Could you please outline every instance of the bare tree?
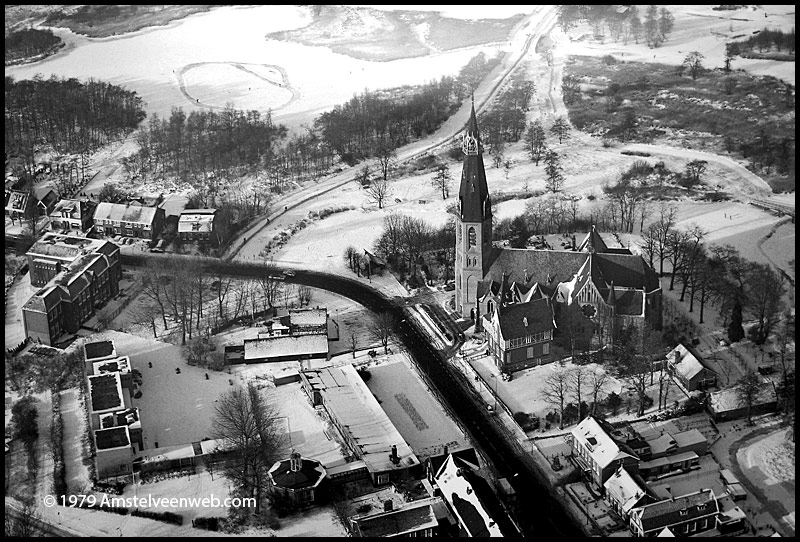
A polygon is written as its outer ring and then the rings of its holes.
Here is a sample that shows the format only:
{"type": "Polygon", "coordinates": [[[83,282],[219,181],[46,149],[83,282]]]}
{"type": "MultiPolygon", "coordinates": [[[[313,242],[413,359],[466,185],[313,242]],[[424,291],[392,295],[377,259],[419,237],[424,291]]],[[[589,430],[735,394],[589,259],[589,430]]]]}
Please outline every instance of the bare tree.
{"type": "Polygon", "coordinates": [[[580,365],[576,365],[569,373],[570,379],[570,386],[574,392],[575,399],[578,410],[578,419],[580,422],[583,418],[583,414],[581,410],[581,406],[583,399],[583,387],[588,381],[590,376],[586,368],[580,365]]]}
{"type": "Polygon", "coordinates": [[[546,152],[545,132],[540,120],[537,120],[530,124],[526,132],[525,137],[526,149],[532,161],[538,166],[539,162],[546,152]]]}
{"type": "Polygon", "coordinates": [[[784,303],[783,298],[786,292],[785,284],[786,280],[784,276],[777,272],[768,264],[753,263],[750,267],[746,282],[747,306],[750,313],[757,321],[754,339],[755,344],[764,344],[780,318],[784,303]]]}
{"type": "Polygon", "coordinates": [[[306,285],[299,285],[297,293],[298,295],[298,302],[300,307],[307,306],[309,305],[312,299],[313,295],[313,291],[311,287],[306,285]]]}
{"type": "Polygon", "coordinates": [[[551,134],[558,138],[559,144],[561,144],[565,138],[567,140],[570,136],[569,132],[570,128],[569,124],[564,117],[557,117],[550,129],[551,134]]]}
{"type": "Polygon", "coordinates": [[[384,348],[384,353],[388,353],[388,343],[395,325],[395,318],[391,313],[385,312],[381,312],[375,317],[370,330],[371,334],[374,339],[379,341],[384,348]]]}
{"type": "Polygon", "coordinates": [[[349,342],[350,347],[351,345],[352,351],[352,356],[355,360],[356,352],[359,343],[358,339],[358,335],[354,332],[356,331],[351,331],[348,338],[349,342]]]}
{"type": "Polygon", "coordinates": [[[370,201],[378,204],[380,210],[382,209],[385,202],[391,193],[391,187],[389,181],[383,177],[375,180],[365,189],[370,201]]]}
{"type": "Polygon", "coordinates": [[[449,167],[445,162],[437,166],[435,175],[432,180],[432,184],[436,189],[441,191],[443,200],[447,199],[452,178],[449,167]]]}
{"type": "Polygon", "coordinates": [[[27,503],[23,503],[20,508],[10,506],[6,503],[5,510],[5,535],[6,539],[15,538],[37,537],[42,535],[37,526],[39,519],[39,514],[36,507],[32,502],[27,503]]]}
{"type": "Polygon", "coordinates": [[[754,372],[749,372],[742,377],[737,383],[736,388],[736,394],[739,406],[745,408],[747,421],[748,425],[753,425],[752,416],[753,405],[755,405],[759,395],[761,387],[760,378],[758,374],[754,372]]]}
{"type": "Polygon", "coordinates": [[[588,382],[592,401],[590,415],[594,416],[595,415],[598,402],[598,396],[606,382],[608,377],[607,373],[599,366],[598,366],[588,373],[588,382]]]}
{"type": "Polygon", "coordinates": [[[256,499],[255,513],[260,512],[268,479],[267,472],[271,467],[284,453],[286,437],[281,419],[273,408],[265,399],[253,383],[248,383],[247,387],[234,389],[220,396],[215,405],[215,413],[212,421],[214,437],[221,441],[217,449],[224,456],[223,473],[235,486],[247,495],[256,499]]]}
{"type": "Polygon", "coordinates": [[[396,151],[392,148],[386,145],[380,145],[376,151],[376,156],[378,160],[381,175],[384,182],[387,182],[390,173],[395,164],[396,155],[396,151]]]}
{"type": "Polygon", "coordinates": [[[684,58],[683,65],[688,69],[693,80],[696,80],[697,76],[701,74],[704,68],[702,62],[705,58],[703,54],[697,51],[692,51],[684,58]]]}
{"type": "Polygon", "coordinates": [[[554,370],[545,378],[544,387],[542,393],[546,402],[558,410],[559,414],[559,428],[563,430],[563,419],[564,409],[571,390],[570,373],[566,369],[554,367],[554,370]]]}

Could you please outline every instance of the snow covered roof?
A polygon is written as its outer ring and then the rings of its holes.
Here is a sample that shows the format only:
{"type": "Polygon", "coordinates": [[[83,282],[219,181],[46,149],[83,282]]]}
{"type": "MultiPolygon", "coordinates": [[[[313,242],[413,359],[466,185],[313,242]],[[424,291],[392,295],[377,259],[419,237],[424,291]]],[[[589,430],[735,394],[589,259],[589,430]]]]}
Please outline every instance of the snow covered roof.
{"type": "Polygon", "coordinates": [[[304,327],[321,326],[325,326],[327,322],[327,310],[323,308],[308,308],[306,309],[291,309],[289,312],[290,321],[292,326],[304,327]]]}
{"type": "Polygon", "coordinates": [[[575,428],[571,432],[573,436],[583,447],[587,449],[595,462],[603,469],[617,460],[634,456],[622,451],[619,446],[603,429],[593,417],[587,417],[575,428]]]}
{"type": "Polygon", "coordinates": [[[690,380],[705,368],[698,354],[694,348],[689,348],[682,344],[678,344],[673,350],[668,353],[666,358],[671,365],[674,371],[688,380],[690,380]]]}
{"type": "Polygon", "coordinates": [[[107,202],[100,202],[95,210],[94,219],[96,223],[101,220],[109,220],[117,222],[135,223],[148,225],[152,224],[156,215],[157,208],[126,204],[118,204],[107,202]]]}
{"type": "Polygon", "coordinates": [[[369,516],[354,518],[353,522],[356,526],[361,537],[378,537],[401,536],[408,533],[435,528],[439,525],[432,506],[427,500],[419,503],[413,502],[400,509],[387,512],[381,512],[369,516]]]}
{"type": "Polygon", "coordinates": [[[524,303],[515,303],[498,307],[497,312],[503,339],[510,340],[552,330],[556,327],[554,320],[553,310],[548,298],[541,298],[524,303]]]}
{"type": "Polygon", "coordinates": [[[436,482],[440,489],[443,497],[449,504],[451,509],[458,519],[460,524],[470,537],[502,537],[503,533],[495,520],[490,515],[455,458],[451,454],[437,473],[436,482]]]}
{"type": "Polygon", "coordinates": [[[26,255],[33,257],[41,256],[48,260],[52,260],[56,259],[71,263],[83,255],[92,252],[102,252],[103,246],[110,243],[104,240],[100,240],[77,236],[59,234],[52,232],[47,232],[29,249],[26,255]]]}
{"type": "Polygon", "coordinates": [[[693,519],[716,514],[719,510],[713,491],[709,489],[704,489],[697,492],[683,496],[665,500],[633,509],[632,514],[638,516],[645,533],[656,531],[668,526],[687,522],[693,519]]]}
{"type": "Polygon", "coordinates": [[[604,486],[608,495],[618,502],[619,502],[624,513],[628,513],[647,493],[624,468],[620,468],[605,482],[604,486]]]}
{"type": "Polygon", "coordinates": [[[338,420],[337,425],[349,433],[348,442],[357,448],[357,454],[365,463],[369,472],[380,472],[410,468],[420,464],[419,460],[394,426],[353,366],[344,364],[343,366],[307,371],[301,373],[313,390],[318,391],[323,395],[325,408],[338,420]],[[399,462],[395,464],[389,457],[395,445],[399,462]]]}
{"type": "Polygon", "coordinates": [[[287,357],[304,358],[310,356],[326,356],[328,352],[328,342],[326,334],[310,334],[296,336],[282,335],[244,340],[244,361],[261,359],[268,360],[272,358],[287,357]]]}
{"type": "MultiPolygon", "coordinates": [[[[744,403],[740,399],[738,385],[716,392],[709,393],[709,407],[713,412],[718,413],[737,410],[745,407],[744,403]]],[[[758,392],[753,399],[753,406],[768,404],[777,401],[777,396],[773,382],[764,382],[759,385],[758,392]]]]}
{"type": "Polygon", "coordinates": [[[216,209],[185,209],[180,215],[178,223],[178,232],[212,232],[216,209]]]}

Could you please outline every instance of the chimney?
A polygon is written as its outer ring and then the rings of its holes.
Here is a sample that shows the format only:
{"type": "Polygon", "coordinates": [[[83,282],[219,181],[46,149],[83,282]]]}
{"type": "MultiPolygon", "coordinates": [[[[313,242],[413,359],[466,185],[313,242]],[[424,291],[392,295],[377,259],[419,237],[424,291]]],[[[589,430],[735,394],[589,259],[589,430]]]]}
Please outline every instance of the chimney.
{"type": "Polygon", "coordinates": [[[527,284],[529,280],[529,276],[527,270],[528,269],[524,269],[524,283],[527,284]]]}
{"type": "Polygon", "coordinates": [[[446,443],[443,448],[443,453],[446,457],[447,456],[449,452],[448,446],[446,443]]]}
{"type": "Polygon", "coordinates": [[[394,464],[398,464],[400,460],[399,459],[397,452],[397,447],[396,445],[392,445],[390,458],[391,460],[394,464]]]}
{"type": "Polygon", "coordinates": [[[393,510],[393,501],[391,500],[386,500],[384,503],[384,510],[385,512],[389,512],[393,510]]]}

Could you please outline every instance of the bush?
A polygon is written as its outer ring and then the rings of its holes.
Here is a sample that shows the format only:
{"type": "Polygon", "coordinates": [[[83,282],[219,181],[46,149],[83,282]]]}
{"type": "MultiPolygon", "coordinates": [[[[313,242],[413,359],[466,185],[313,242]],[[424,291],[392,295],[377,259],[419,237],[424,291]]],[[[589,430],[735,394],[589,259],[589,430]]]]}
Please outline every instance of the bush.
{"type": "Polygon", "coordinates": [[[610,55],[606,55],[602,57],[602,62],[607,65],[613,65],[617,64],[617,60],[614,56],[610,55]]]}
{"type": "Polygon", "coordinates": [[[13,424],[15,437],[25,441],[35,441],[38,437],[38,412],[35,405],[36,399],[32,396],[24,396],[12,405],[12,418],[11,423],[13,424]]]}
{"type": "Polygon", "coordinates": [[[157,512],[136,509],[130,513],[133,516],[142,517],[177,525],[179,526],[183,524],[183,517],[182,515],[170,512],[157,512]]]}
{"type": "Polygon", "coordinates": [[[192,521],[192,526],[195,528],[200,528],[215,532],[219,530],[220,523],[225,521],[226,518],[216,517],[198,517],[192,521]]]}

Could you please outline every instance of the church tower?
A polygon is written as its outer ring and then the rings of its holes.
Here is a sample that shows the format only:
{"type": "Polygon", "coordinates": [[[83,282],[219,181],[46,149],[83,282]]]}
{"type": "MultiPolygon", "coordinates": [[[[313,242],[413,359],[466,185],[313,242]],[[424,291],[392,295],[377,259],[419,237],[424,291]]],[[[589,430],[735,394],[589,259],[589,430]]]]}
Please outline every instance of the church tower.
{"type": "Polygon", "coordinates": [[[483,150],[478,129],[473,101],[471,114],[463,139],[462,152],[465,154],[459,192],[459,214],[456,225],[455,273],[456,277],[455,308],[463,316],[477,317],[474,311],[477,305],[477,287],[488,271],[490,254],[492,245],[492,211],[482,154],[483,150]]]}

